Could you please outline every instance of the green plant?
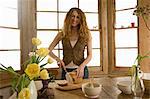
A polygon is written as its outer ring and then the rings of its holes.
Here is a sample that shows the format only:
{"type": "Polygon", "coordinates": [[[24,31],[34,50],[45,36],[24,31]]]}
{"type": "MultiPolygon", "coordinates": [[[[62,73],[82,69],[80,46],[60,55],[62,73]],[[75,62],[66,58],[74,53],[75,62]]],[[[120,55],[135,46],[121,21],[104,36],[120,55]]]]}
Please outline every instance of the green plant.
{"type": "Polygon", "coordinates": [[[44,79],[49,79],[49,74],[47,70],[45,69],[44,68],[45,65],[49,63],[50,65],[53,61],[51,57],[49,57],[46,63],[42,64],[39,63],[41,62],[48,56],[49,52],[50,51],[46,48],[42,48],[36,49],[39,44],[40,46],[41,42],[40,40],[36,38],[32,38],[32,43],[34,46],[33,51],[29,53],[30,58],[24,63],[26,64],[23,64],[24,68],[24,72],[23,73],[19,73],[15,71],[12,67],[12,66],[7,67],[0,63],[1,67],[0,68],[0,72],[6,72],[12,75],[13,79],[12,77],[12,87],[13,91],[17,92],[19,99],[29,99],[25,97],[30,97],[30,89],[29,91],[28,86],[32,80],[34,80],[40,77],[40,78],[46,80],[44,79]],[[23,94],[26,95],[28,96],[23,96],[23,94]]]}
{"type": "Polygon", "coordinates": [[[143,60],[146,58],[149,58],[150,56],[149,57],[150,52],[146,53],[145,55],[141,55],[139,54],[136,58],[133,65],[132,66],[132,77],[135,73],[135,76],[138,80],[139,76],[140,71],[141,73],[140,68],[140,64],[142,61],[143,60]],[[139,72],[139,73],[138,74],[138,72],[139,72]]]}

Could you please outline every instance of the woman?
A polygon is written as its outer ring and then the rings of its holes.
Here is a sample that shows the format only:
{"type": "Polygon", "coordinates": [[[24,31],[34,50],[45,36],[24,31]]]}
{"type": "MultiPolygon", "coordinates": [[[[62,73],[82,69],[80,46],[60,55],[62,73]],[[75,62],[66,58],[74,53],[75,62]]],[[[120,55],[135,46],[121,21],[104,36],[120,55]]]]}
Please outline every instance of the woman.
{"type": "Polygon", "coordinates": [[[64,71],[65,67],[68,72],[72,71],[76,69],[77,73],[77,77],[89,78],[88,77],[88,72],[87,63],[91,60],[92,54],[92,38],[89,30],[87,24],[85,14],[80,10],[82,9],[76,8],[71,8],[68,13],[67,13],[64,21],[64,25],[62,31],[57,34],[57,35],[49,47],[50,52],[50,56],[54,58],[59,64],[60,68],[61,66],[63,70],[62,73],[62,79],[65,79],[65,74],[66,72],[64,71]],[[60,41],[62,41],[63,51],[63,60],[59,59],[52,51],[54,48],[59,42],[60,41]],[[86,47],[87,49],[87,56],[88,57],[84,58],[84,51],[86,47]]]}

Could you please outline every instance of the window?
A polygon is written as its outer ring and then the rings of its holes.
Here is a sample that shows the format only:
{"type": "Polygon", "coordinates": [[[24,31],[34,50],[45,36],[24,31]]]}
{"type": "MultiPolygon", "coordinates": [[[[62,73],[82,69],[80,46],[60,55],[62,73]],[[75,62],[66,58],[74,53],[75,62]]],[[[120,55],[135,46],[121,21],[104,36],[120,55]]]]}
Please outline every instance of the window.
{"type": "MultiPolygon", "coordinates": [[[[37,37],[42,40],[42,45],[38,47],[48,47],[51,42],[52,42],[54,38],[61,29],[63,25],[64,19],[66,14],[69,10],[69,9],[73,7],[77,7],[83,10],[83,12],[85,12],[87,20],[88,25],[92,35],[93,41],[93,56],[94,56],[88,65],[89,66],[100,66],[100,35],[98,21],[98,0],[37,0],[36,3],[37,11],[36,15],[37,21],[37,37]],[[90,5],[90,6],[87,5],[91,4],[90,5]]],[[[55,54],[62,59],[62,47],[61,42],[55,47],[54,52],[55,54]]],[[[47,67],[52,67],[56,68],[57,66],[56,62],[54,62],[54,64],[47,65],[47,67]]],[[[86,54],[86,51],[85,52],[86,54]]]]}
{"type": "Polygon", "coordinates": [[[18,0],[0,0],[0,13],[1,11],[0,16],[0,62],[6,66],[10,66],[11,65],[16,70],[20,70],[20,31],[18,27],[18,0]]]}
{"type": "Polygon", "coordinates": [[[138,21],[136,16],[132,14],[137,4],[137,0],[115,0],[115,10],[116,8],[115,15],[115,47],[115,66],[118,67],[131,67],[134,62],[135,59],[138,53],[138,21]]]}

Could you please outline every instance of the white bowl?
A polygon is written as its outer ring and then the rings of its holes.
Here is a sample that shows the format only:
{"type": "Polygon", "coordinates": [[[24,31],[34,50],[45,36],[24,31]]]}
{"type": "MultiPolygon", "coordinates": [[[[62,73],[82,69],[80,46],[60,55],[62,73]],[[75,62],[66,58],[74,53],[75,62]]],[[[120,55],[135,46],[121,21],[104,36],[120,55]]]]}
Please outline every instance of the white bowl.
{"type": "Polygon", "coordinates": [[[118,89],[119,89],[125,94],[131,94],[132,93],[131,88],[131,81],[121,81],[117,83],[118,89]]]}
{"type": "Polygon", "coordinates": [[[144,73],[142,78],[143,80],[144,85],[145,89],[145,93],[150,94],[150,73],[144,73]]]}
{"type": "Polygon", "coordinates": [[[82,90],[86,97],[91,98],[97,98],[99,95],[101,91],[102,85],[101,85],[98,83],[93,83],[93,86],[91,86],[91,83],[87,82],[89,83],[86,83],[82,84],[82,90]]]}

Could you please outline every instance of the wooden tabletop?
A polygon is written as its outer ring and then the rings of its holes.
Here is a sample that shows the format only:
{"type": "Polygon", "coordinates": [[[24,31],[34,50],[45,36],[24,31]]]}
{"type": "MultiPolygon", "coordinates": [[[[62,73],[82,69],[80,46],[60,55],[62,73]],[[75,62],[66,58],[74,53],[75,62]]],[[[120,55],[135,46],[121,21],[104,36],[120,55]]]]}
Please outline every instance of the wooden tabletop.
{"type": "MultiPolygon", "coordinates": [[[[96,99],[133,99],[133,96],[131,95],[127,95],[122,93],[117,87],[117,82],[120,81],[124,80],[128,80],[131,78],[127,77],[119,77],[115,78],[117,77],[113,78],[107,77],[103,77],[101,78],[94,78],[94,81],[99,83],[102,84],[102,90],[98,98],[96,99]]],[[[54,95],[55,98],[53,99],[87,99],[87,96],[86,98],[82,91],[81,89],[82,88],[73,90],[65,91],[59,90],[54,87],[56,87],[56,83],[54,82],[55,83],[50,83],[50,85],[48,85],[54,89],[54,93],[55,97],[54,95]]],[[[141,98],[144,99],[150,99],[150,95],[146,94],[143,94],[145,95],[141,98]]]]}

